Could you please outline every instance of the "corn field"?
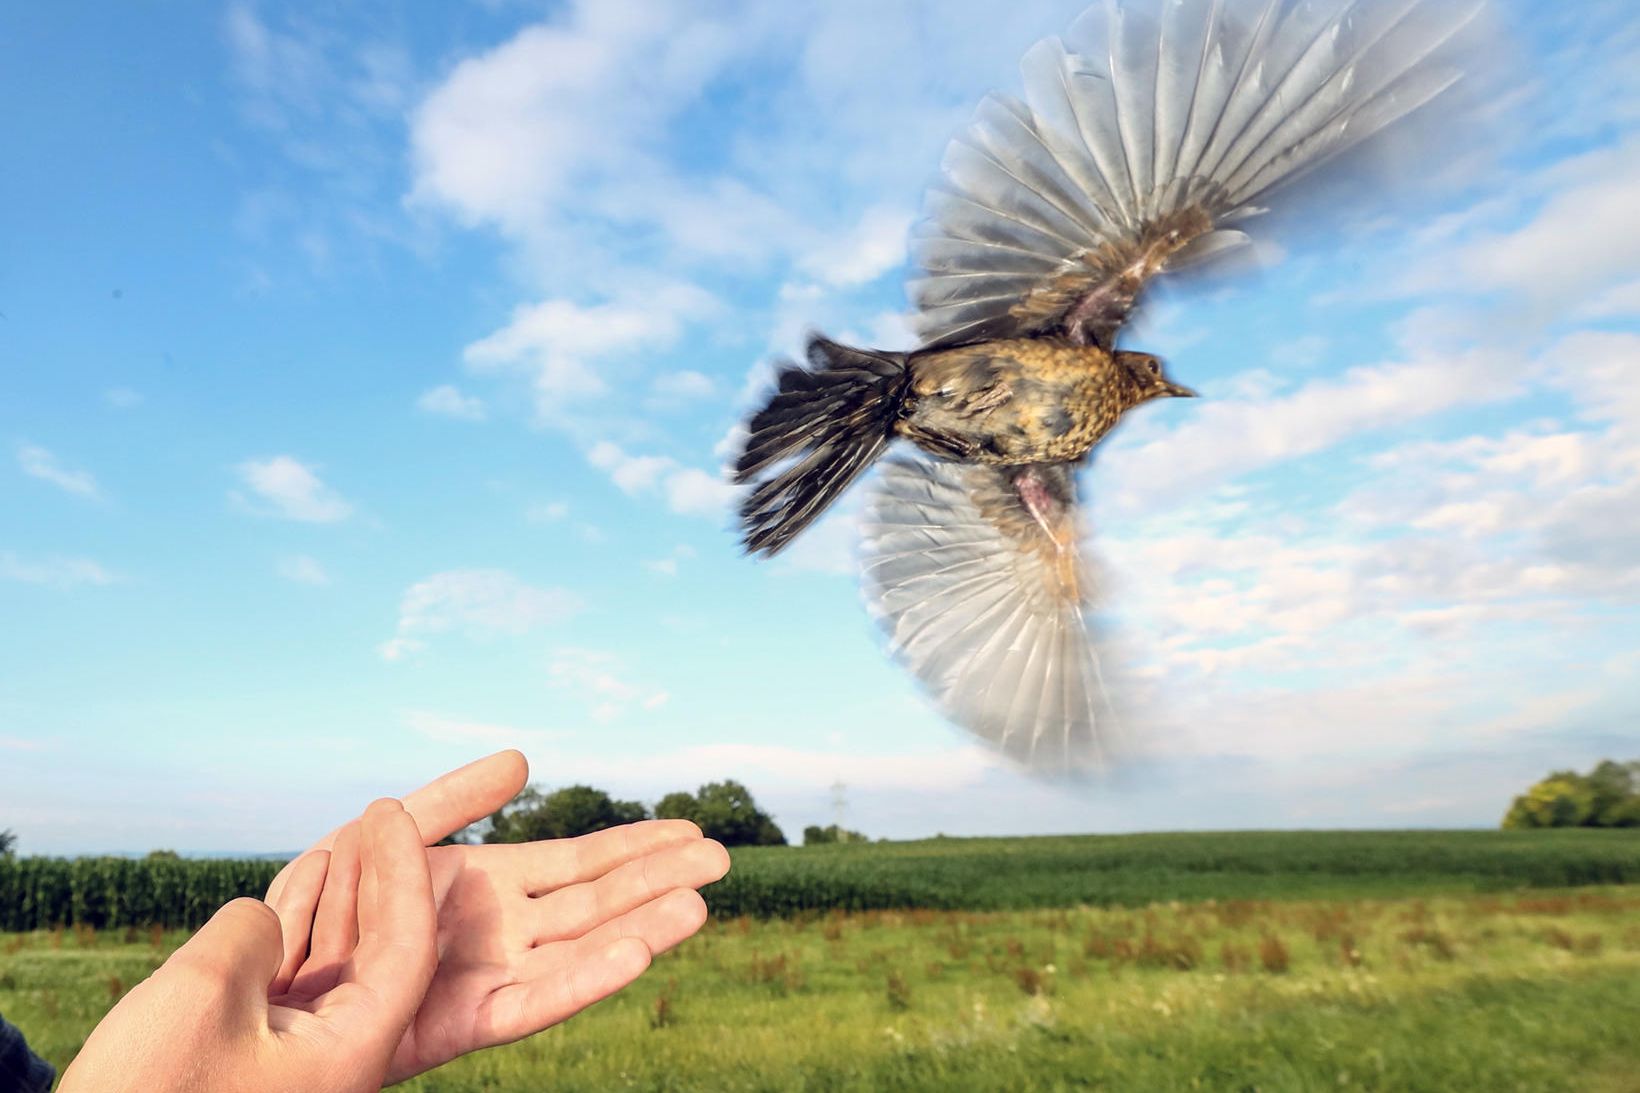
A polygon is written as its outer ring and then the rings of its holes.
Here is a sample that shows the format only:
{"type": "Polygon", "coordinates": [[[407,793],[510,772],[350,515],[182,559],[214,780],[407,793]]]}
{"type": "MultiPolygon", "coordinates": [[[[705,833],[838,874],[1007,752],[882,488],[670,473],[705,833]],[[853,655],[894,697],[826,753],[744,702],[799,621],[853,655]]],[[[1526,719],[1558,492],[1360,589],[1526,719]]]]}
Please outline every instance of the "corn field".
{"type": "Polygon", "coordinates": [[[227,901],[242,896],[261,896],[283,863],[268,860],[130,859],[113,857],[55,858],[0,859],[0,932],[17,932],[63,926],[197,928],[227,901]]]}
{"type": "MultiPolygon", "coordinates": [[[[1320,899],[1369,896],[1393,898],[1436,892],[1484,892],[1640,883],[1640,830],[1553,829],[1537,831],[1440,831],[1226,832],[1002,838],[938,838],[915,841],[733,849],[730,875],[703,891],[714,916],[784,918],[824,913],[915,909],[1000,910],[1086,906],[1137,906],[1174,900],[1320,899]]],[[[0,859],[0,932],[61,926],[197,928],[221,904],[240,895],[261,895],[281,863],[263,860],[122,859],[0,859]]]]}

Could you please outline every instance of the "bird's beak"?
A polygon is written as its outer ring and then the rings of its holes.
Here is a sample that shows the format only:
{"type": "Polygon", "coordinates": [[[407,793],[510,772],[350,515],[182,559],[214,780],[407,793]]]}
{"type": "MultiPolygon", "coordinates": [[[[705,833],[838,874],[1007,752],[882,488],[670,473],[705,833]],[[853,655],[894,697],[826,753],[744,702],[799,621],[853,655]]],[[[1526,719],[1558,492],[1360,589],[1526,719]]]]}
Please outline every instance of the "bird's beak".
{"type": "Polygon", "coordinates": [[[1166,394],[1172,397],[1199,397],[1197,392],[1187,387],[1169,382],[1164,385],[1164,390],[1166,394]]]}

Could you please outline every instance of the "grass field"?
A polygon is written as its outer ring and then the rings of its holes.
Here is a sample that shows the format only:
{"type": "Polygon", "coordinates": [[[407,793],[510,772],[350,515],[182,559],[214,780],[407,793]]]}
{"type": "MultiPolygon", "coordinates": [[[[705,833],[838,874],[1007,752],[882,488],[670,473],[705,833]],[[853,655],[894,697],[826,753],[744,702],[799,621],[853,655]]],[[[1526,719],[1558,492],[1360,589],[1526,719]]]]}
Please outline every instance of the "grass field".
{"type": "MultiPolygon", "coordinates": [[[[1562,832],[1536,843],[1482,834],[1148,836],[1133,840],[956,840],[736,855],[741,875],[768,878],[783,869],[859,877],[869,872],[929,887],[969,881],[960,899],[1024,903],[1028,909],[864,911],[714,919],[700,936],[660,960],[635,988],[532,1040],[468,1058],[402,1087],[417,1090],[1054,1090],[1640,1090],[1640,885],[1532,888],[1535,877],[1597,877],[1634,860],[1636,840],[1562,832]],[[1094,892],[1130,906],[1089,906],[1087,875],[1104,881],[1094,892]],[[1067,906],[1041,908],[1056,874],[1067,906]],[[1202,898],[1181,902],[1138,897],[1166,890],[1202,898]]],[[[66,930],[0,935],[0,1007],[45,1055],[62,1066],[110,1004],[183,940],[182,931],[66,930]]]]}

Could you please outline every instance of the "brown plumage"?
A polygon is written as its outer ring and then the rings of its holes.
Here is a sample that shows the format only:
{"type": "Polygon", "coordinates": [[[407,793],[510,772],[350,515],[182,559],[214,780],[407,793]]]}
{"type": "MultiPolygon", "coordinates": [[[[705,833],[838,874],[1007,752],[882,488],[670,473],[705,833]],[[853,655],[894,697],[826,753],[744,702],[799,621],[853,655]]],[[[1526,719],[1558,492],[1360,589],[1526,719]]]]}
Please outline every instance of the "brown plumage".
{"type": "Polygon", "coordinates": [[[810,524],[899,438],[934,458],[891,458],[868,497],[861,557],[868,602],[900,657],[951,718],[1034,770],[1079,770],[1105,758],[1111,715],[1095,635],[1085,615],[1096,590],[1082,561],[1075,471],[1128,410],[1151,399],[1194,394],[1168,379],[1157,357],[1116,348],[1151,279],[1199,264],[1248,241],[1239,226],[1264,212],[1263,199],[1441,94],[1459,78],[1448,47],[1480,11],[1483,0],[1108,0],[1089,9],[1065,37],[1039,42],[1021,62],[1026,97],[990,95],[944,158],[945,184],[928,194],[928,218],[912,239],[911,256],[922,272],[909,285],[921,347],[911,353],[855,349],[815,336],[805,366],[784,366],[767,404],[751,417],[735,480],[751,486],[741,510],[745,547],[773,555],[810,524]]]}
{"type": "Polygon", "coordinates": [[[785,458],[794,462],[750,491],[742,507],[748,551],[775,554],[816,517],[899,436],[937,457],[990,466],[1014,468],[1081,461],[1128,409],[1155,398],[1194,395],[1166,378],[1160,360],[1151,354],[1110,350],[1060,337],[1016,338],[908,353],[853,349],[817,336],[809,341],[809,369],[790,365],[780,373],[778,391],[750,421],[747,440],[736,466],[736,481],[745,483],[785,458]]]}

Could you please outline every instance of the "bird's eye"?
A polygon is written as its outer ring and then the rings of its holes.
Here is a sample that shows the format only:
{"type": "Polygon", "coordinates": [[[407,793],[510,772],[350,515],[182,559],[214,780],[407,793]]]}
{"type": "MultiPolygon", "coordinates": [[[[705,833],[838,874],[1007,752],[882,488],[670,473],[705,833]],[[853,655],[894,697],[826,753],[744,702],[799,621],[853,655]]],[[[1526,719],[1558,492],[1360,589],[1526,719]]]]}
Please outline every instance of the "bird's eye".
{"type": "Polygon", "coordinates": [[[1155,378],[1160,378],[1162,371],[1161,361],[1155,359],[1151,359],[1146,362],[1147,371],[1155,378]]]}

